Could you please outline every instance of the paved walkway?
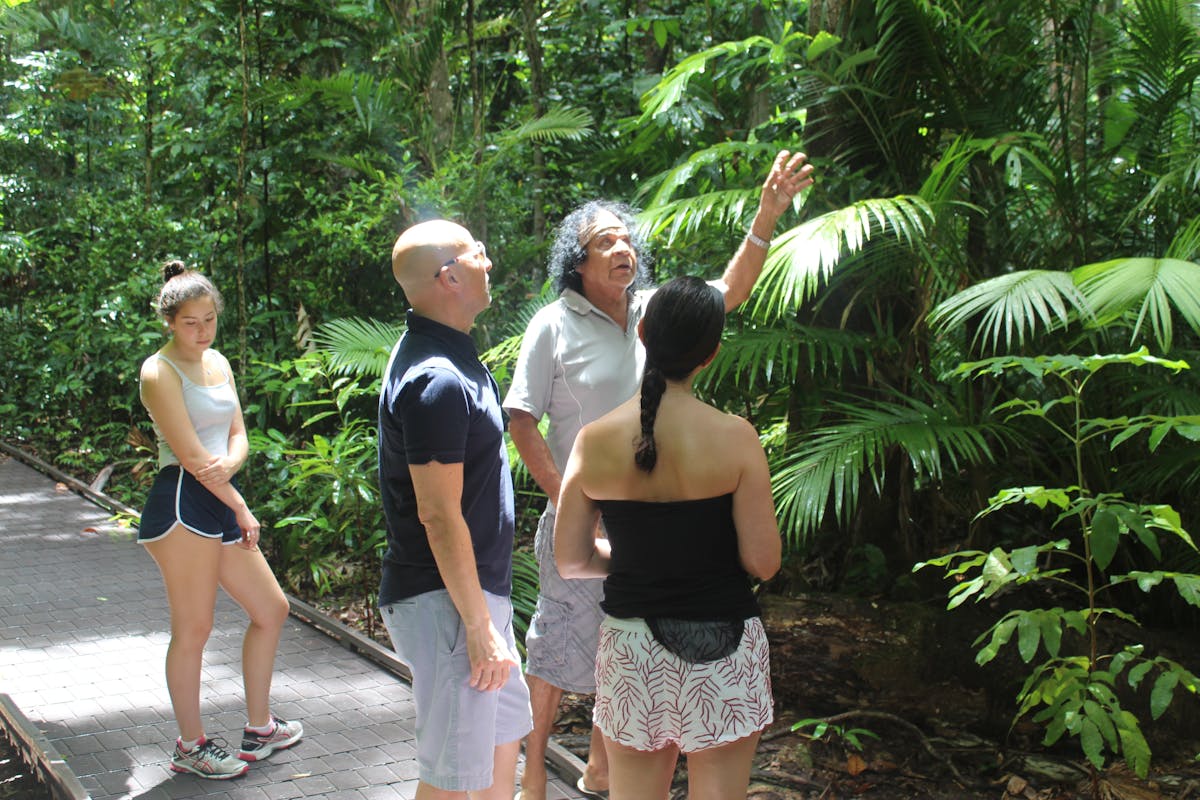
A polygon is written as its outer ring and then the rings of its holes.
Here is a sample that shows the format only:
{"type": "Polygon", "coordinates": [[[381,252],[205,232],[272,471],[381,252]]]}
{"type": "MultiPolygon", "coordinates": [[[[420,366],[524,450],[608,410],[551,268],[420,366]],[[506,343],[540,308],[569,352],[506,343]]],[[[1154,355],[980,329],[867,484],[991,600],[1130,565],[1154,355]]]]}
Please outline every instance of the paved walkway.
{"type": "MultiPolygon", "coordinates": [[[[129,530],[119,526],[105,510],[30,467],[0,453],[0,687],[59,752],[94,800],[141,798],[220,798],[224,800],[285,800],[299,797],[353,800],[415,797],[414,708],[410,688],[390,671],[293,616],[284,627],[273,687],[273,710],[284,718],[302,720],[306,734],[301,743],[251,767],[247,776],[229,781],[210,781],[168,770],[176,730],[162,673],[168,641],[168,614],[160,576],[129,530]]],[[[244,615],[223,593],[205,658],[202,706],[209,735],[223,736],[236,749],[245,719],[239,668],[244,615]]],[[[557,778],[549,789],[551,799],[578,798],[576,790],[557,778]]]]}

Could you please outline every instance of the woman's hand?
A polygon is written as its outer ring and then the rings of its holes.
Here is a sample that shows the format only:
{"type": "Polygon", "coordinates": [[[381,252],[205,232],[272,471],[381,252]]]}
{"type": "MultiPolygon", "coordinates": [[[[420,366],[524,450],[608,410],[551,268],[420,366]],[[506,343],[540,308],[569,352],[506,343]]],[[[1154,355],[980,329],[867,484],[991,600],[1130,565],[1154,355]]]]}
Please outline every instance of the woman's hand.
{"type": "Polygon", "coordinates": [[[244,507],[235,513],[237,521],[242,533],[242,539],[238,542],[238,546],[248,550],[257,550],[260,534],[260,523],[248,507],[244,507]]]}
{"type": "Polygon", "coordinates": [[[240,464],[236,459],[226,456],[212,455],[207,464],[195,473],[196,479],[210,491],[214,488],[228,483],[238,470],[240,464]]]}

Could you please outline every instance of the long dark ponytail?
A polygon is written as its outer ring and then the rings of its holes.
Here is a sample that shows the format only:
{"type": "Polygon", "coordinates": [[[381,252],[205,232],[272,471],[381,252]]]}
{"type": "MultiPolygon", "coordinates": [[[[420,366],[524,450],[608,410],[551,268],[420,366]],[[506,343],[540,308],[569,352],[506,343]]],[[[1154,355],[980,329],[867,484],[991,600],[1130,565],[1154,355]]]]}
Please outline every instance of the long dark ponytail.
{"type": "Polygon", "coordinates": [[[657,450],[653,432],[659,406],[666,387],[666,380],[682,380],[712,354],[719,344],[725,317],[724,298],[719,290],[697,277],[685,276],[670,280],[657,290],[648,305],[642,322],[646,359],[640,394],[640,412],[641,435],[636,445],[634,460],[638,468],[649,473],[657,464],[657,450]]]}

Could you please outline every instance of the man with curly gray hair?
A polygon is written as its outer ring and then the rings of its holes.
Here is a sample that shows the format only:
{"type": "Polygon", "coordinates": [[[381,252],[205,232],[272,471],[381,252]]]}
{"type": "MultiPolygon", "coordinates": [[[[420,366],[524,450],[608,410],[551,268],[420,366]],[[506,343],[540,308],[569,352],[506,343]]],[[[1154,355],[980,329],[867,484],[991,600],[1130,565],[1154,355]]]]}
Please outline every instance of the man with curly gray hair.
{"type": "MultiPolygon", "coordinates": [[[[545,752],[563,692],[595,693],[595,659],[601,618],[602,579],[564,581],[556,571],[553,550],[555,508],[567,459],[579,430],[636,394],[646,355],[636,330],[653,289],[648,287],[650,254],[637,231],[632,210],[624,204],[594,199],[573,210],[559,225],[549,258],[549,274],[556,279],[561,296],[535,314],[526,331],[511,386],[502,405],[510,416],[510,437],[534,479],[550,500],[538,526],[534,544],[541,572],[538,604],[526,638],[527,672],[535,727],[526,740],[521,800],[544,800],[546,788],[545,752]],[[538,427],[543,415],[550,419],[545,437],[538,427]]],[[[765,181],[751,227],[720,279],[712,282],[724,295],[727,310],[746,301],[762,270],[776,223],[796,195],[814,182],[804,153],[779,152],[765,181]]],[[[608,762],[598,730],[593,728],[588,762],[576,788],[589,797],[607,797],[608,762]]]]}

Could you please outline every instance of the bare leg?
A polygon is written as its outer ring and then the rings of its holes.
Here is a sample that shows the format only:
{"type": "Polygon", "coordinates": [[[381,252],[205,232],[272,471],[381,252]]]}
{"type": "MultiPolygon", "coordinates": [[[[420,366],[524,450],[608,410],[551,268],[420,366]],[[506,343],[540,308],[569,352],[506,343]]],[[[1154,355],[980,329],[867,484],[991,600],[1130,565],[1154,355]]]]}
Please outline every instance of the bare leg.
{"type": "Polygon", "coordinates": [[[458,792],[439,789],[419,781],[415,800],[462,800],[466,798],[473,800],[511,800],[514,792],[516,769],[521,743],[520,739],[512,742],[497,746],[494,751],[493,772],[493,785],[487,789],[469,792],[458,792]]]}
{"type": "Polygon", "coordinates": [[[668,797],[679,753],[678,748],[673,745],[656,751],[647,752],[618,744],[603,736],[609,764],[609,782],[610,800],[664,800],[668,797]]]}
{"type": "Polygon", "coordinates": [[[493,772],[493,784],[489,789],[470,792],[469,796],[474,800],[512,800],[514,793],[517,763],[521,744],[521,740],[516,740],[512,742],[497,746],[494,751],[493,772]]]}
{"type": "Polygon", "coordinates": [[[583,774],[583,783],[585,787],[592,790],[603,791],[609,789],[609,764],[603,736],[600,730],[593,725],[592,729],[587,762],[583,774]]]}
{"type": "Polygon", "coordinates": [[[252,726],[265,726],[270,724],[270,703],[269,699],[274,663],[281,631],[289,610],[289,604],[261,552],[256,549],[250,551],[235,545],[222,546],[220,568],[220,585],[247,612],[249,623],[243,640],[242,657],[243,679],[246,698],[248,721],[252,726]]]}
{"type": "Polygon", "coordinates": [[[220,541],[201,537],[177,524],[162,538],[144,545],[158,566],[163,577],[170,610],[171,637],[166,656],[166,681],[181,738],[187,741],[196,740],[205,735],[200,713],[200,681],[203,650],[212,629],[221,547],[220,541]]]}
{"type": "Polygon", "coordinates": [[[548,777],[546,767],[546,750],[562,697],[563,690],[536,676],[526,674],[526,681],[529,689],[534,728],[525,739],[525,761],[521,782],[522,800],[545,800],[548,777]]]}
{"type": "Polygon", "coordinates": [[[741,800],[746,797],[754,753],[761,734],[756,732],[749,736],[733,742],[687,755],[688,773],[688,800],[741,800]]]}

